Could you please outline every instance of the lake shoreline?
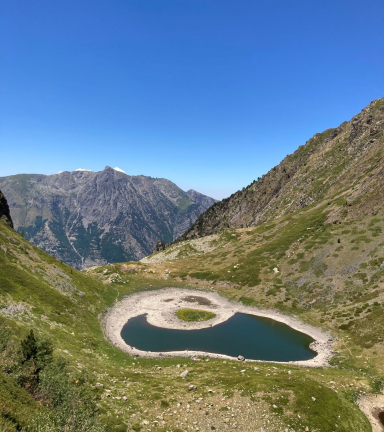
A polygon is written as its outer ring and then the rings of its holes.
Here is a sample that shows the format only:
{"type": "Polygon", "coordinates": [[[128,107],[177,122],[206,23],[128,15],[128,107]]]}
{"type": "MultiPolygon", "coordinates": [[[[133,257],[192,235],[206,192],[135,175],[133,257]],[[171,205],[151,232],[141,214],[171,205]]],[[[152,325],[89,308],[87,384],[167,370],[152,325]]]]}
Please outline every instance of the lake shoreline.
{"type": "Polygon", "coordinates": [[[129,319],[146,313],[148,322],[152,325],[169,329],[194,330],[212,327],[227,320],[238,312],[272,319],[285,324],[294,329],[310,336],[315,341],[310,344],[310,348],[318,354],[310,360],[282,362],[275,361],[245,360],[255,362],[265,362],[316,367],[329,366],[329,360],[334,354],[332,344],[333,340],[330,335],[317,328],[304,323],[293,317],[288,316],[272,310],[266,310],[244,305],[240,303],[230,301],[216,293],[190,289],[164,288],[159,290],[145,291],[130,295],[115,304],[105,315],[102,319],[102,324],[105,337],[114,345],[133,356],[157,358],[166,357],[181,357],[202,356],[230,360],[237,360],[237,358],[222,354],[217,354],[199,351],[183,351],[161,352],[142,351],[125,343],[121,336],[121,330],[129,319]],[[182,321],[175,315],[175,311],[184,308],[193,308],[213,312],[216,316],[209,321],[193,322],[182,321]]]}

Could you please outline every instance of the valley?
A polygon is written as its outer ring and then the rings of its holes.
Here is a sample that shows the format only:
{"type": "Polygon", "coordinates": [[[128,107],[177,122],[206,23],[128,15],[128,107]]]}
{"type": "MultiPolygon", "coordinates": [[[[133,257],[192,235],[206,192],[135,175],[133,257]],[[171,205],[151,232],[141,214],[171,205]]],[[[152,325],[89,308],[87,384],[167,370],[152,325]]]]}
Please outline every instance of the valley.
{"type": "MultiPolygon", "coordinates": [[[[72,383],[90,391],[97,407],[96,423],[86,431],[147,431],[171,432],[227,430],[278,432],[380,431],[380,414],[383,409],[384,359],[384,237],[383,182],[384,98],[373,102],[349,122],[314,137],[261,179],[227,199],[215,204],[198,218],[189,230],[164,249],[142,259],[94,266],[79,271],[34,246],[13,229],[5,210],[0,214],[0,305],[1,328],[13,334],[1,350],[0,428],[8,432],[24,429],[32,432],[54,430],[46,417],[35,430],[27,419],[46,412],[38,393],[28,393],[25,387],[19,385],[10,354],[32,329],[38,335],[52,340],[55,358],[66,360],[72,383]],[[327,335],[332,351],[327,364],[307,365],[244,361],[195,353],[193,357],[145,356],[136,351],[129,354],[110,342],[102,324],[125,302],[133,301],[129,311],[140,305],[135,299],[162,295],[164,288],[188,297],[206,299],[196,301],[170,302],[169,312],[179,325],[207,326],[210,320],[191,323],[174,318],[176,307],[211,311],[220,320],[219,309],[210,309],[206,301],[220,298],[243,311],[269,311],[290,324],[294,322],[327,335]]],[[[149,302],[146,308],[135,311],[151,314],[151,306],[161,317],[167,306],[149,302]]],[[[116,337],[129,316],[123,314],[113,322],[116,337]]]]}

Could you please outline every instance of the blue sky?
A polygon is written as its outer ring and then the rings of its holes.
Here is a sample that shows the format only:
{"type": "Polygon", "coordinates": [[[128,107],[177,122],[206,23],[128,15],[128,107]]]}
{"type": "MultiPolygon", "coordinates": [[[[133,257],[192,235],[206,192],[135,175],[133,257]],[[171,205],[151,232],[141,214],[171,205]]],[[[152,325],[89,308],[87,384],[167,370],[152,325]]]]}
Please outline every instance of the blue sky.
{"type": "Polygon", "coordinates": [[[305,0],[40,0],[31,1],[2,0],[0,7],[0,176],[22,173],[50,173],[82,167],[98,171],[107,165],[120,167],[129,174],[168,178],[184,189],[192,188],[217,198],[225,197],[248,184],[266,172],[313,135],[349,119],[374,99],[384,96],[384,1],[324,0],[316,2],[305,0]]]}

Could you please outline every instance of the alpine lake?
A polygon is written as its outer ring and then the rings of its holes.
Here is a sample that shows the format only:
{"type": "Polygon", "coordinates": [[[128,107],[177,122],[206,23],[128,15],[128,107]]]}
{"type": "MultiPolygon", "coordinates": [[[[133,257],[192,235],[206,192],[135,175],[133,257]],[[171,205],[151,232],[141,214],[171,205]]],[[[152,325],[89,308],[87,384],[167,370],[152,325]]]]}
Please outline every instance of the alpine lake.
{"type": "Polygon", "coordinates": [[[147,321],[146,313],[129,319],[122,329],[121,334],[122,339],[129,345],[143,351],[159,352],[164,353],[174,351],[199,351],[207,354],[211,353],[226,355],[233,357],[241,355],[247,359],[282,362],[310,360],[317,355],[309,346],[314,341],[311,337],[292,328],[287,325],[271,319],[243,313],[235,313],[231,318],[217,325],[197,330],[187,330],[171,329],[154,326],[147,321]]]}

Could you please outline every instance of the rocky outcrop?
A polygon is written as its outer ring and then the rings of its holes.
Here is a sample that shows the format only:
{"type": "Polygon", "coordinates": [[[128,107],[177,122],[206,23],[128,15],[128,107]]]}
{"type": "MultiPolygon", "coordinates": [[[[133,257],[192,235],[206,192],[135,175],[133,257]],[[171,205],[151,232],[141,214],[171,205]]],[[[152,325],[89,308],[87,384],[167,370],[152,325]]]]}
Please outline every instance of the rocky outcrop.
{"type": "Polygon", "coordinates": [[[23,174],[0,178],[0,187],[6,193],[16,229],[24,232],[25,238],[52,255],[77,268],[81,268],[113,262],[137,260],[151,253],[157,241],[170,242],[179,236],[192,225],[200,214],[216,201],[211,198],[203,196],[196,202],[169,180],[142,176],[130,176],[118,170],[107,167],[101,172],[84,171],[64,172],[53,175],[23,174]]]}
{"type": "Polygon", "coordinates": [[[13,229],[13,222],[10,213],[9,207],[6,199],[4,195],[0,189],[0,220],[2,220],[5,224],[11,226],[13,229]]]}
{"type": "Polygon", "coordinates": [[[200,216],[195,223],[179,240],[183,240],[210,235],[227,229],[251,227],[272,219],[291,213],[322,200],[331,199],[339,194],[344,197],[329,219],[330,222],[342,219],[351,220],[377,211],[384,204],[384,159],[382,152],[384,141],[384,98],[374,101],[350,121],[342,124],[337,128],[329,129],[314,136],[270,171],[230,197],[216,203],[200,216]]]}

